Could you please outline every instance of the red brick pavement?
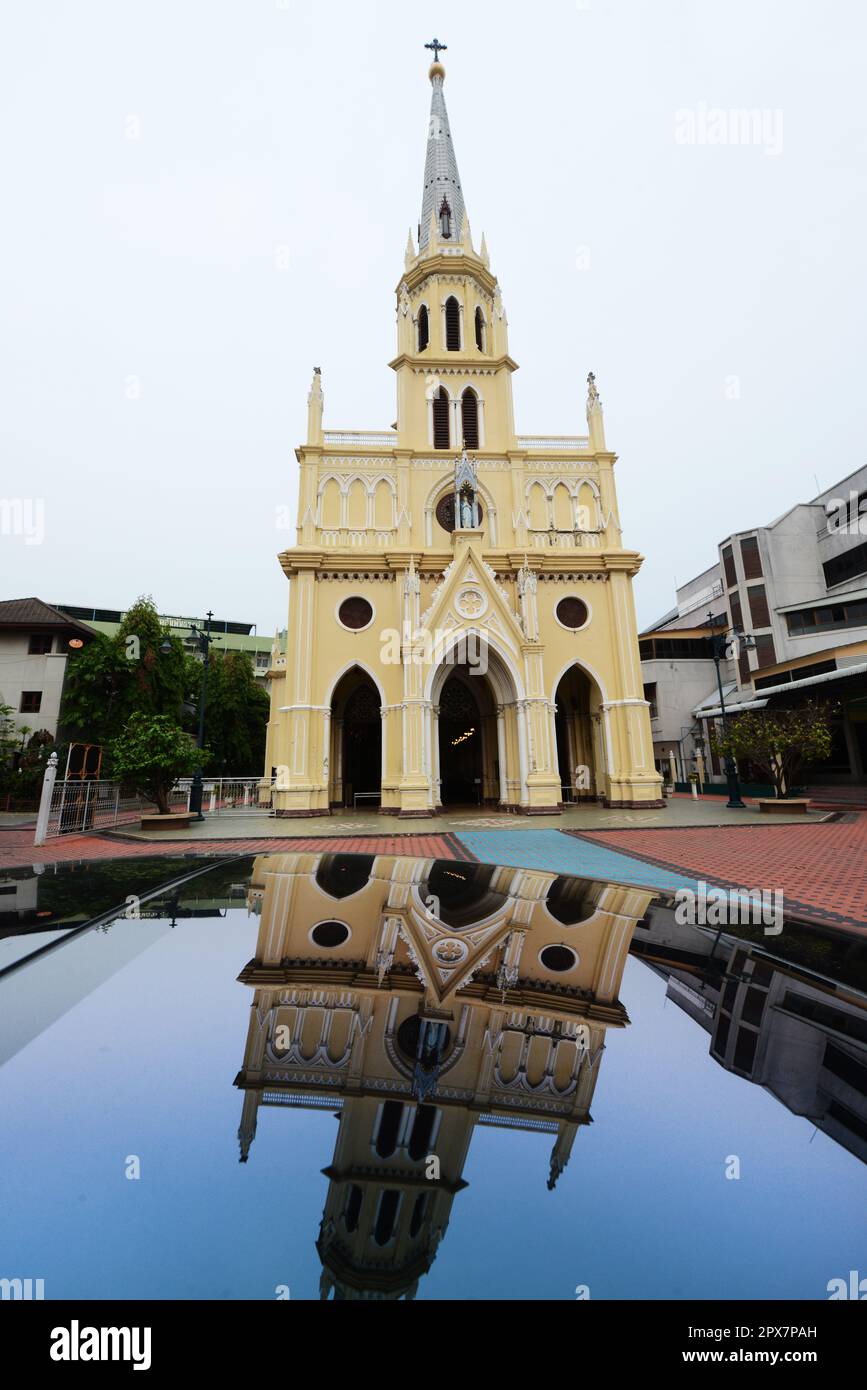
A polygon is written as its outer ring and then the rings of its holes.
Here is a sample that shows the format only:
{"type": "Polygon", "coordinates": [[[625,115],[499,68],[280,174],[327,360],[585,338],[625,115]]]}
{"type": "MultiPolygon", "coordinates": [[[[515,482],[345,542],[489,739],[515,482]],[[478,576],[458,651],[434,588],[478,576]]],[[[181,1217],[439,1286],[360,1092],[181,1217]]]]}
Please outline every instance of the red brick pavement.
{"type": "Polygon", "coordinates": [[[473,858],[450,834],[401,834],[389,836],[289,837],[283,839],[228,839],[151,842],[97,835],[67,836],[53,840],[38,848],[33,845],[33,827],[26,829],[0,831],[0,869],[18,868],[36,864],[153,857],[164,855],[226,855],[295,852],[308,850],[323,853],[355,853],[373,855],[401,855],[452,860],[473,858]]]}
{"type": "Polygon", "coordinates": [[[581,832],[579,837],[633,854],[660,867],[681,869],[707,881],[754,889],[783,890],[788,910],[795,914],[800,907],[816,919],[830,923],[867,925],[867,814],[850,814],[840,821],[799,825],[696,827],[581,832]]]}

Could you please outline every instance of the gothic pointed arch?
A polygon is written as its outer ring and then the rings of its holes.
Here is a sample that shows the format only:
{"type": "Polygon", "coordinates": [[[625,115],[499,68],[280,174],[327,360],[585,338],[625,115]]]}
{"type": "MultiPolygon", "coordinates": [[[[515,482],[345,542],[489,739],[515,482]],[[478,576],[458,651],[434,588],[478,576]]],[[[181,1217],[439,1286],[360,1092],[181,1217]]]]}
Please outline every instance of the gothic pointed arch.
{"type": "Polygon", "coordinates": [[[444,307],[446,342],[447,351],[454,352],[461,351],[462,346],[461,337],[461,315],[460,304],[457,298],[453,295],[446,300],[444,307]]]}
{"type": "Polygon", "coordinates": [[[449,397],[445,387],[440,386],[433,398],[433,441],[435,449],[446,450],[451,447],[451,439],[450,418],[451,410],[449,397]]]}
{"type": "Polygon", "coordinates": [[[422,304],[419,309],[417,321],[417,347],[419,352],[423,352],[428,348],[430,340],[430,321],[429,310],[427,304],[422,304]]]}
{"type": "Polygon", "coordinates": [[[469,450],[478,450],[480,446],[479,411],[479,400],[476,391],[471,387],[467,387],[464,391],[461,398],[461,408],[463,443],[464,447],[469,450]]]}

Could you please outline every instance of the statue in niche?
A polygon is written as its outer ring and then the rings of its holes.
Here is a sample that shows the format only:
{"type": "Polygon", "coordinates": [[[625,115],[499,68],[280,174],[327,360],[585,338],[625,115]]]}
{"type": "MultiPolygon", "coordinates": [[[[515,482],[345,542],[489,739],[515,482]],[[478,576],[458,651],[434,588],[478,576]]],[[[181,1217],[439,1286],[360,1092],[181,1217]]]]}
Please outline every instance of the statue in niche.
{"type": "Polygon", "coordinates": [[[455,472],[455,514],[456,526],[460,529],[478,529],[480,522],[479,506],[477,500],[477,482],[475,465],[468,455],[465,445],[461,457],[456,461],[455,472]]]}

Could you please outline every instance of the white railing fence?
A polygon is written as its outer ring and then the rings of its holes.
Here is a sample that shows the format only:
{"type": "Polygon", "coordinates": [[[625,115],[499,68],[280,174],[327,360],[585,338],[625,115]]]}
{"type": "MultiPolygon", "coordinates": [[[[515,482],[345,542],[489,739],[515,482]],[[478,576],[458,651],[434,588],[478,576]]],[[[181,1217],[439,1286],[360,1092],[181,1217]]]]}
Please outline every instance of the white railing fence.
{"type": "MultiPolygon", "coordinates": [[[[52,753],[44,778],[34,843],[38,845],[63,835],[105,831],[121,826],[138,824],[143,814],[156,813],[158,808],[144,798],[123,788],[118,782],[103,780],[57,779],[57,755],[52,753]]],[[[222,779],[204,778],[202,810],[205,816],[227,816],[248,814],[271,815],[270,786],[266,783],[263,793],[261,777],[222,779]]],[[[189,812],[192,778],[178,780],[169,797],[169,810],[173,813],[189,812]]]]}

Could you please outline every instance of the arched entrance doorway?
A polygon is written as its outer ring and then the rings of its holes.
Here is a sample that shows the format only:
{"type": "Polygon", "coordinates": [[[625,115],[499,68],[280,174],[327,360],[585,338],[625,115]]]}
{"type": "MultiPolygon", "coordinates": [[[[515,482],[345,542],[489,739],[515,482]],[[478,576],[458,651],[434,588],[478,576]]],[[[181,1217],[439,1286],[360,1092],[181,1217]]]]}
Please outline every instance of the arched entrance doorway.
{"type": "Polygon", "coordinates": [[[358,668],[353,668],[340,681],[333,697],[332,708],[330,803],[333,809],[345,807],[375,807],[381,804],[382,751],[382,724],[380,695],[372,679],[358,668]]]}
{"type": "Polygon", "coordinates": [[[460,666],[453,669],[443,685],[439,699],[439,762],[441,789],[441,805],[446,806],[476,806],[498,802],[499,778],[497,735],[497,708],[486,676],[472,674],[470,666],[460,666]]]}
{"type": "Polygon", "coordinates": [[[605,790],[602,775],[602,747],[601,698],[595,683],[580,666],[575,665],[566,672],[558,685],[555,697],[556,709],[555,724],[562,799],[565,804],[596,801],[603,798],[605,790]]]}

